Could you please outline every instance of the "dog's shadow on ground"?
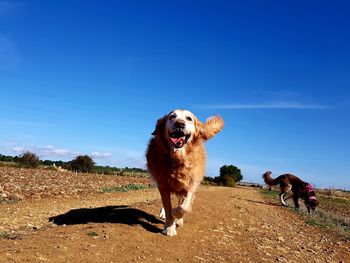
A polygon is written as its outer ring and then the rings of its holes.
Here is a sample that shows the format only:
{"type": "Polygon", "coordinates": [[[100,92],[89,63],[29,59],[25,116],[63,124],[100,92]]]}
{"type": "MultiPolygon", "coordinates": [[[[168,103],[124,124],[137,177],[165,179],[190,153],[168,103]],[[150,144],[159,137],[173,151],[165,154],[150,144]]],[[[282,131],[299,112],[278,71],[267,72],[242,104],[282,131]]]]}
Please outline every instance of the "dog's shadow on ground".
{"type": "Polygon", "coordinates": [[[64,214],[59,215],[49,218],[49,221],[57,225],[71,225],[93,223],[111,223],[133,225],[141,225],[145,229],[149,231],[154,233],[158,233],[162,231],[162,230],[153,224],[164,224],[164,222],[158,219],[154,216],[147,213],[141,210],[127,206],[105,206],[107,207],[89,208],[84,208],[71,210],[64,214]]]}

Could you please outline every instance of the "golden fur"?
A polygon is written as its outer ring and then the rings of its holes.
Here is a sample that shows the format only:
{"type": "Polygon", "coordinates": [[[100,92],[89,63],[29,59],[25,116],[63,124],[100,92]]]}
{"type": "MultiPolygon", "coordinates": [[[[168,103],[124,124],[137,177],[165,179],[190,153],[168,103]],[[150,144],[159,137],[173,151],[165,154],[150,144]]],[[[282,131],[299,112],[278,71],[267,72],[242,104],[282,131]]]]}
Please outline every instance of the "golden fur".
{"type": "Polygon", "coordinates": [[[160,216],[166,219],[163,234],[171,236],[176,235],[176,226],[183,226],[183,217],[186,212],[190,212],[194,194],[205,175],[206,158],[205,141],[211,138],[223,128],[224,122],[220,116],[214,116],[210,118],[204,123],[200,122],[191,112],[184,110],[174,110],[157,121],[156,128],[152,135],[155,135],[150,140],[146,154],[147,164],[149,171],[156,182],[162,199],[164,210],[161,210],[160,216]],[[172,193],[176,194],[179,200],[177,207],[172,208],[171,197],[172,193]],[[171,139],[172,134],[176,134],[176,132],[180,132],[179,138],[171,139]]]}

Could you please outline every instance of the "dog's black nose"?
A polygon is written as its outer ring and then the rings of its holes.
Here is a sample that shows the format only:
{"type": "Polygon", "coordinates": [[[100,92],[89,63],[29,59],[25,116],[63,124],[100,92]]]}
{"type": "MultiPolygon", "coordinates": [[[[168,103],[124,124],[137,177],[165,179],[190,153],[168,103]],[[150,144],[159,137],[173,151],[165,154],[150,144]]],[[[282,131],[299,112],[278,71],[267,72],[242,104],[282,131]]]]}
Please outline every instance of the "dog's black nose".
{"type": "Polygon", "coordinates": [[[178,129],[182,129],[185,128],[185,122],[183,121],[176,121],[174,125],[174,127],[178,129]]]}

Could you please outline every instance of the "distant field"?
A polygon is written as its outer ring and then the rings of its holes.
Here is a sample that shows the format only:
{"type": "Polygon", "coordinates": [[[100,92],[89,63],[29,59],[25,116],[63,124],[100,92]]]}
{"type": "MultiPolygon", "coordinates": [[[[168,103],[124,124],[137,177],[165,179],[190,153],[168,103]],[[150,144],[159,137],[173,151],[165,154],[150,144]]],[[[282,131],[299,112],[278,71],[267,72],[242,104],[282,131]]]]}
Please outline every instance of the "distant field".
{"type": "MultiPolygon", "coordinates": [[[[320,189],[316,191],[318,199],[320,204],[316,210],[312,215],[308,215],[302,200],[299,199],[301,209],[298,212],[304,219],[308,224],[317,226],[326,229],[335,233],[343,237],[347,240],[350,240],[350,192],[346,191],[330,189],[320,189]]],[[[264,189],[260,191],[271,200],[275,200],[276,203],[279,203],[279,191],[275,190],[270,190],[264,189]]],[[[287,204],[294,210],[294,205],[291,198],[287,200],[287,204]]]]}
{"type": "Polygon", "coordinates": [[[0,166],[0,203],[9,203],[16,202],[28,198],[41,198],[50,196],[53,197],[79,195],[87,195],[105,192],[106,188],[117,189],[127,184],[136,185],[139,187],[144,186],[146,189],[152,182],[144,174],[137,176],[139,174],[131,173],[128,174],[124,173],[123,176],[95,174],[79,174],[64,170],[46,169],[35,169],[23,168],[4,166],[0,166]]]}

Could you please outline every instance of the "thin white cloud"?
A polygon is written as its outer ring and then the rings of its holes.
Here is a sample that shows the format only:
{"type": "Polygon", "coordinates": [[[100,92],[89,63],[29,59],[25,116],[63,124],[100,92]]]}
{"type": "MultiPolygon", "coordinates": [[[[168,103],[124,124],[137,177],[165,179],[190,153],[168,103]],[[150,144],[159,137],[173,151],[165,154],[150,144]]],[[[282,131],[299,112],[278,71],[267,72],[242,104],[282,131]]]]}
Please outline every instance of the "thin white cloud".
{"type": "Polygon", "coordinates": [[[17,147],[13,147],[12,150],[17,153],[21,153],[25,151],[25,148],[24,147],[20,147],[16,146],[17,147]]]}
{"type": "MultiPolygon", "coordinates": [[[[3,151],[11,155],[19,155],[24,152],[29,151],[34,153],[38,155],[41,159],[62,160],[69,160],[74,158],[79,155],[83,155],[87,154],[79,151],[74,151],[69,149],[61,148],[56,148],[52,145],[48,145],[43,147],[39,146],[23,146],[17,145],[10,148],[6,147],[1,147],[3,151]]],[[[99,152],[95,151],[89,154],[93,159],[102,159],[109,160],[112,156],[112,154],[108,152],[99,152]]]]}
{"type": "Polygon", "coordinates": [[[45,156],[62,157],[72,156],[72,152],[70,150],[64,149],[57,149],[50,145],[49,145],[42,148],[38,148],[39,152],[38,154],[41,155],[45,156]]]}
{"type": "Polygon", "coordinates": [[[290,109],[311,110],[322,110],[331,109],[331,107],[330,106],[314,104],[307,104],[296,102],[270,102],[268,103],[244,103],[222,104],[216,104],[202,105],[198,105],[198,107],[208,109],[290,109]]]}
{"type": "Polygon", "coordinates": [[[112,155],[113,154],[109,153],[93,152],[89,155],[93,158],[108,158],[112,156],[112,155]]]}
{"type": "Polygon", "coordinates": [[[62,158],[73,157],[74,155],[72,151],[65,149],[57,149],[50,145],[48,145],[43,147],[33,146],[16,146],[11,149],[15,154],[20,154],[26,151],[28,151],[36,153],[39,157],[44,158],[49,158],[53,159],[62,158]]]}
{"type": "Polygon", "coordinates": [[[76,151],[64,148],[57,148],[52,145],[40,146],[32,145],[21,145],[20,143],[16,143],[16,145],[9,146],[7,145],[1,146],[0,144],[1,153],[8,155],[19,155],[27,151],[33,152],[38,155],[41,160],[46,160],[46,159],[55,161],[56,160],[68,161],[74,158],[79,155],[84,155],[86,154],[90,156],[100,165],[110,165],[118,167],[134,167],[146,169],[146,163],[144,153],[132,150],[123,149],[121,152],[119,148],[118,156],[124,156],[124,158],[116,159],[113,158],[113,155],[117,155],[115,153],[94,151],[90,153],[76,151]]]}

